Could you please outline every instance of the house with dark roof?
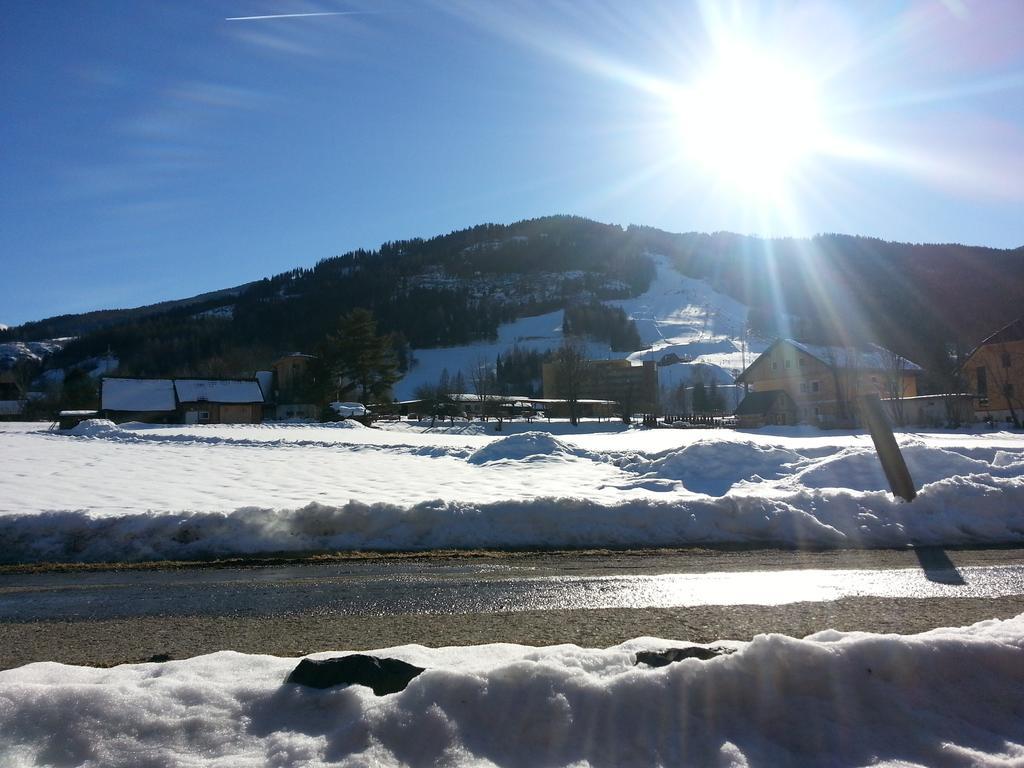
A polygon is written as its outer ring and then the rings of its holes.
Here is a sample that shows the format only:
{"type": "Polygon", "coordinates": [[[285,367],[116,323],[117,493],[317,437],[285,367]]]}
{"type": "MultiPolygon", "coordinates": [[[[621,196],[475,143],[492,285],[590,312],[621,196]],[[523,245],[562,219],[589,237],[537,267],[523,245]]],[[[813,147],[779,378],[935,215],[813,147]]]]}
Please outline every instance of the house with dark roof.
{"type": "MultiPolygon", "coordinates": [[[[855,397],[871,393],[884,398],[902,399],[917,396],[917,378],[922,372],[920,366],[889,350],[874,344],[857,347],[811,345],[791,339],[778,339],[735,379],[748,388],[747,398],[755,394],[784,392],[796,411],[787,409],[763,411],[765,423],[777,423],[781,414],[787,414],[785,423],[807,423],[822,426],[839,426],[853,423],[856,417],[854,405],[855,397]]],[[[760,396],[746,407],[746,416],[752,419],[751,409],[785,401],[771,400],[760,396]]],[[[744,408],[746,397],[739,407],[744,408]]]]}
{"type": "Polygon", "coordinates": [[[961,370],[968,387],[977,397],[975,411],[978,418],[999,421],[1009,420],[1019,427],[1024,421],[1024,315],[997,331],[979,343],[969,355],[961,370]]]}

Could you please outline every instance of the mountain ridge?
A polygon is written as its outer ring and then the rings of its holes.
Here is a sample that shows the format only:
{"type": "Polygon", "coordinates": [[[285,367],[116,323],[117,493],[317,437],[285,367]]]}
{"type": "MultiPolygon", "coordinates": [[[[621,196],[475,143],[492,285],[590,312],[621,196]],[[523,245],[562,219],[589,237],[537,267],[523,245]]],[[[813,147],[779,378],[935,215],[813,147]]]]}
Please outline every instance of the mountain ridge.
{"type": "Polygon", "coordinates": [[[552,216],[506,224],[483,224],[431,238],[387,242],[374,250],[357,250],[242,285],[142,307],[56,316],[0,331],[0,340],[32,340],[51,336],[78,336],[53,361],[65,366],[113,348],[127,371],[141,375],[250,370],[281,350],[313,347],[349,308],[364,306],[375,313],[384,332],[393,334],[406,367],[412,362],[411,350],[463,345],[496,338],[502,324],[589,302],[620,302],[646,292],[654,275],[653,255],[664,256],[683,276],[698,279],[749,307],[748,324],[762,337],[785,335],[816,339],[840,336],[878,341],[930,367],[948,367],[951,346],[968,346],[1017,315],[1024,291],[1024,248],[1004,249],[956,244],[895,243],[872,237],[829,233],[809,238],[763,238],[732,233],[673,233],[639,224],[623,227],[574,216],[552,216]]]}

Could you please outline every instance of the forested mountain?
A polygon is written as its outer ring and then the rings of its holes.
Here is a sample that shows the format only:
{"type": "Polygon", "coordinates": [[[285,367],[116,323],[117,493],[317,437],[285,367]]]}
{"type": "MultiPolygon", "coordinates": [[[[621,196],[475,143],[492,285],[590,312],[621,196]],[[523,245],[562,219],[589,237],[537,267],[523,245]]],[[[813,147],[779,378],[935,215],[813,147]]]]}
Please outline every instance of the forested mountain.
{"type": "Polygon", "coordinates": [[[409,364],[409,349],[463,344],[494,337],[500,323],[567,307],[566,325],[629,346],[629,320],[601,302],[635,296],[647,289],[655,270],[650,254],[665,254],[684,275],[707,279],[716,289],[750,305],[752,329],[764,336],[783,334],[809,339],[871,339],[931,367],[949,367],[949,348],[968,347],[1024,311],[1024,248],[1003,250],[957,245],[912,245],[841,235],[772,240],[729,234],[674,234],[643,226],[620,227],[561,215],[504,225],[486,224],[439,237],[384,243],[379,249],[355,251],[233,289],[152,307],[61,316],[0,331],[0,341],[79,336],[49,362],[61,368],[110,351],[119,358],[123,375],[234,375],[265,366],[278,352],[314,349],[348,311],[358,306],[372,311],[379,330],[393,337],[400,367],[409,364]]]}
{"type": "Polygon", "coordinates": [[[789,336],[817,342],[874,341],[895,350],[933,370],[948,365],[948,354],[957,348],[968,350],[989,334],[1024,313],[1024,247],[1008,250],[950,244],[904,244],[857,236],[828,234],[809,239],[764,239],[727,233],[670,235],[656,230],[646,230],[657,242],[656,250],[670,256],[683,274],[706,279],[719,290],[750,306],[751,329],[765,337],[789,336]]]}

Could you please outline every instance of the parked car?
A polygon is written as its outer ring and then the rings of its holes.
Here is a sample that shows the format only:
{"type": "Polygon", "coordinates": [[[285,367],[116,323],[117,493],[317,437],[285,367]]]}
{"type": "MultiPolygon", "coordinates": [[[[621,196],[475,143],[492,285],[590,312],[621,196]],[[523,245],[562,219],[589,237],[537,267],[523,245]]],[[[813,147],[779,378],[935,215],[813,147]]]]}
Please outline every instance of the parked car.
{"type": "Polygon", "coordinates": [[[355,402],[343,402],[338,401],[328,404],[333,413],[340,418],[364,417],[368,415],[369,411],[363,404],[355,402]]]}

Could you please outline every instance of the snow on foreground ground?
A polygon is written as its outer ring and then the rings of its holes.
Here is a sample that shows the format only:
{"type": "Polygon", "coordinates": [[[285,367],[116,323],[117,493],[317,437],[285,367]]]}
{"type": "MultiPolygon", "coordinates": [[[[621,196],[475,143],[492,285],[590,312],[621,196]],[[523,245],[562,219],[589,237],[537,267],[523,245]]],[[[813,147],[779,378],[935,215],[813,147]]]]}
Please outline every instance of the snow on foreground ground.
{"type": "Polygon", "coordinates": [[[40,662],[0,673],[0,763],[6,766],[63,765],[104,766],[172,765],[263,766],[581,766],[606,767],[672,765],[713,766],[1007,766],[1024,764],[1024,615],[1005,621],[992,620],[961,629],[941,629],[910,636],[824,631],[800,640],[780,635],[759,635],[750,642],[723,642],[736,652],[706,661],[690,659],[659,668],[634,665],[636,651],[679,647],[679,643],[643,637],[602,651],[567,645],[542,648],[508,645],[432,649],[410,645],[374,652],[427,668],[403,692],[377,697],[363,685],[318,690],[282,683],[297,660],[223,652],[186,660],[95,669],[40,662]]]}
{"type": "Polygon", "coordinates": [[[868,436],[792,429],[761,431],[628,429],[617,423],[588,424],[576,430],[565,424],[508,424],[499,434],[472,423],[434,431],[399,423],[388,429],[368,429],[358,425],[119,426],[99,421],[82,424],[71,434],[50,433],[37,424],[1,425],[0,561],[184,558],[275,551],[505,547],[663,546],[739,542],[847,547],[1024,542],[1024,433],[902,433],[899,440],[920,493],[911,505],[892,498],[868,436]]]}

